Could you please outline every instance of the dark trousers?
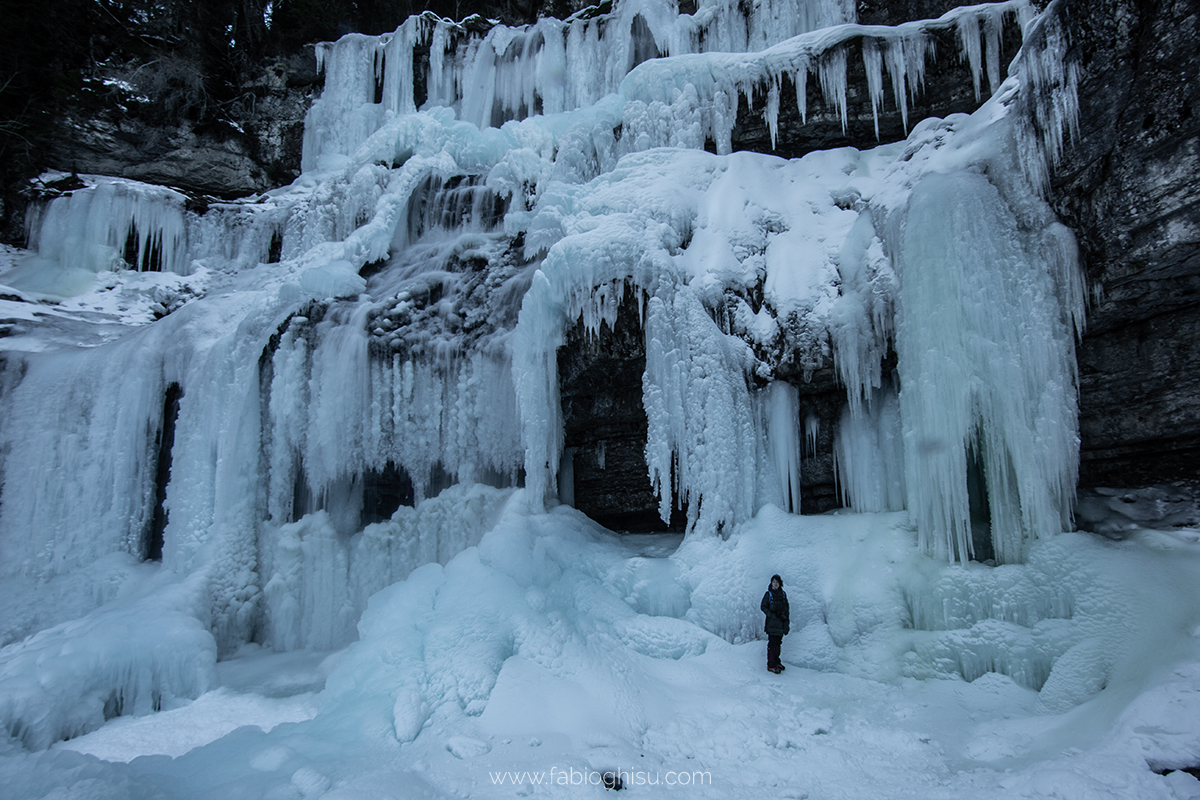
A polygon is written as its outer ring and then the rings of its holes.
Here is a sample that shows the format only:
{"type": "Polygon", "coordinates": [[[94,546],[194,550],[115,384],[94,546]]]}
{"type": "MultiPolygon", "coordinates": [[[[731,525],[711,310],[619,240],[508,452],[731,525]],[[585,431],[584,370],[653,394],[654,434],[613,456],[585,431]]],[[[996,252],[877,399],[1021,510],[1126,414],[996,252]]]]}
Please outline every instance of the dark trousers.
{"type": "Polygon", "coordinates": [[[780,654],[783,635],[768,635],[767,654],[767,666],[772,667],[780,665],[780,654]]]}

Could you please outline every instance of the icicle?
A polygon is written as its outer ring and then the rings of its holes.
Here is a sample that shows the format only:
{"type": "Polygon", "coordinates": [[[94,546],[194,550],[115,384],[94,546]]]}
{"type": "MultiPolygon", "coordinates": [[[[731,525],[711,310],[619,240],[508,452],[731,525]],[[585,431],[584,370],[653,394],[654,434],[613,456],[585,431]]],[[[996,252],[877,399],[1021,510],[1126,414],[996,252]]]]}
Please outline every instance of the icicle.
{"type": "Polygon", "coordinates": [[[714,96],[713,107],[712,135],[719,155],[726,155],[732,152],[732,130],[736,121],[737,99],[736,93],[728,94],[722,90],[717,90],[714,96]]]}
{"type": "Polygon", "coordinates": [[[268,402],[269,432],[268,460],[270,468],[268,490],[268,516],[278,524],[289,521],[294,512],[304,510],[294,508],[294,493],[299,467],[298,458],[303,442],[307,420],[309,356],[307,341],[299,332],[307,326],[307,318],[295,318],[280,338],[280,343],[272,359],[272,380],[268,402]]]}
{"type": "Polygon", "coordinates": [[[430,40],[429,71],[427,79],[427,104],[453,106],[455,99],[455,87],[453,77],[447,82],[446,69],[446,54],[451,26],[447,20],[438,20],[434,27],[430,40]]]}
{"type": "Polygon", "coordinates": [[[1003,10],[995,9],[988,9],[985,13],[982,21],[985,46],[986,66],[990,91],[994,93],[999,88],[1001,80],[1001,67],[1000,60],[1002,45],[1003,17],[1003,10]]]}
{"type": "MultiPolygon", "coordinates": [[[[910,98],[915,91],[909,76],[909,67],[910,61],[908,55],[911,48],[907,38],[895,38],[888,41],[886,45],[885,54],[893,94],[897,107],[901,113],[903,128],[908,131],[908,106],[910,98]]],[[[923,58],[920,63],[925,63],[923,58]]]]}
{"type": "Polygon", "coordinates": [[[421,16],[411,16],[392,35],[381,48],[384,69],[377,71],[377,80],[381,80],[383,85],[383,104],[385,111],[400,114],[412,113],[416,110],[414,97],[413,48],[426,36],[426,22],[421,16]]]}
{"type": "Polygon", "coordinates": [[[92,185],[53,200],[41,215],[33,241],[39,255],[65,268],[76,268],[94,272],[126,267],[138,270],[153,270],[182,274],[190,273],[184,210],[184,196],[167,188],[114,178],[83,176],[92,185]]]}
{"type": "Polygon", "coordinates": [[[519,320],[513,335],[512,358],[513,379],[521,421],[522,443],[525,453],[526,490],[534,507],[540,506],[549,498],[557,494],[556,468],[561,459],[562,445],[561,403],[559,397],[556,351],[562,340],[563,317],[553,300],[553,292],[544,272],[538,270],[522,303],[519,320]]]}
{"type": "Polygon", "coordinates": [[[646,451],[651,482],[660,499],[660,517],[667,522],[674,502],[687,507],[689,531],[714,532],[724,525],[748,518],[754,512],[755,471],[745,466],[756,462],[757,445],[752,410],[742,365],[744,343],[720,332],[688,286],[679,286],[672,297],[654,296],[648,302],[646,325],[646,370],[643,382],[643,401],[649,424],[646,451]]]}
{"type": "MultiPolygon", "coordinates": [[[[882,108],[883,98],[883,64],[878,42],[870,38],[863,38],[862,43],[862,49],[864,65],[867,79],[868,91],[871,101],[875,137],[879,140],[879,115],[882,108]]],[[[905,126],[907,126],[907,116],[905,112],[904,116],[905,126]]]]}
{"type": "Polygon", "coordinates": [[[890,262],[875,231],[872,212],[864,209],[849,229],[837,256],[838,271],[841,282],[840,291],[829,313],[829,329],[835,364],[840,381],[846,388],[850,411],[857,418],[864,416],[863,405],[883,383],[882,361],[887,351],[893,313],[890,297],[894,297],[897,282],[890,262]]]}
{"type": "Polygon", "coordinates": [[[917,520],[923,546],[938,556],[965,561],[974,554],[967,485],[969,454],[977,454],[990,503],[992,542],[998,562],[1021,561],[1031,540],[1061,531],[1074,489],[1078,459],[1073,339],[1054,284],[1054,265],[1043,262],[1039,250],[1023,240],[1017,223],[995,187],[979,173],[961,172],[950,176],[928,175],[914,188],[903,236],[903,267],[896,339],[901,373],[908,507],[917,520]]]}
{"type": "Polygon", "coordinates": [[[903,510],[905,500],[904,454],[899,405],[895,392],[879,390],[867,413],[854,414],[849,406],[843,412],[836,432],[834,452],[835,474],[844,505],[860,513],[903,510]]]}
{"type": "Polygon", "coordinates": [[[807,124],[807,80],[810,67],[808,59],[803,59],[800,65],[793,71],[792,75],[795,86],[798,109],[803,124],[807,124]]]}
{"type": "Polygon", "coordinates": [[[493,37],[489,36],[479,46],[472,61],[464,66],[464,80],[461,118],[481,128],[490,127],[492,119],[496,86],[496,56],[493,37]]]}
{"type": "Polygon", "coordinates": [[[534,115],[539,100],[537,61],[544,46],[545,39],[541,32],[535,29],[528,32],[524,40],[521,56],[515,66],[521,71],[523,79],[522,84],[521,104],[518,119],[534,115]]]}
{"type": "Polygon", "coordinates": [[[302,160],[302,172],[328,168],[330,157],[349,155],[379,127],[381,106],[374,104],[376,80],[376,56],[382,41],[379,37],[371,37],[360,34],[348,34],[335,43],[318,48],[318,59],[325,72],[326,78],[321,97],[315,101],[306,116],[302,160]]]}
{"type": "Polygon", "coordinates": [[[776,74],[770,81],[764,115],[770,135],[772,149],[775,149],[778,131],[778,118],[780,99],[780,77],[776,74]]]}
{"type": "Polygon", "coordinates": [[[846,133],[848,122],[847,80],[847,56],[844,48],[839,47],[823,54],[819,64],[821,88],[825,101],[836,107],[841,121],[842,133],[846,133]]]}
{"type": "Polygon", "coordinates": [[[567,110],[567,94],[569,74],[564,35],[566,28],[563,24],[551,18],[544,18],[538,23],[545,42],[538,59],[536,81],[542,97],[543,113],[554,114],[567,110]]]}
{"type": "Polygon", "coordinates": [[[978,103],[981,97],[981,76],[983,67],[982,34],[978,18],[973,15],[963,14],[958,17],[956,22],[959,36],[960,50],[966,57],[971,73],[975,99],[978,103]]]}
{"type": "Polygon", "coordinates": [[[290,209],[286,205],[265,203],[252,205],[233,203],[212,203],[203,215],[186,214],[189,261],[202,261],[208,267],[230,268],[234,270],[247,269],[272,260],[273,251],[280,246],[290,209]]]}
{"type": "Polygon", "coordinates": [[[1018,101],[1021,112],[1020,116],[1019,139],[1023,155],[1022,164],[1030,181],[1044,193],[1049,192],[1050,168],[1061,160],[1064,145],[1078,135],[1079,102],[1078,97],[1078,65],[1067,58],[1067,34],[1061,21],[1062,3],[1055,0],[1026,31],[1026,39],[1016,63],[1020,86],[1018,101]]]}

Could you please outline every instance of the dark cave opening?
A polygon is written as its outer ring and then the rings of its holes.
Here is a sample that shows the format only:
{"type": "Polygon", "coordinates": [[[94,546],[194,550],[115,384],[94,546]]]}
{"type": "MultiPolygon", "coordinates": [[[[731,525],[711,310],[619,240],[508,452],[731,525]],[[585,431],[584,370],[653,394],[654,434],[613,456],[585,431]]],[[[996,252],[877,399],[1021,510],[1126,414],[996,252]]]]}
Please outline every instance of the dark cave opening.
{"type": "Polygon", "coordinates": [[[366,525],[388,520],[402,506],[413,506],[415,496],[412,478],[402,469],[389,460],[381,470],[370,469],[363,474],[363,505],[361,515],[361,524],[366,525]]]}

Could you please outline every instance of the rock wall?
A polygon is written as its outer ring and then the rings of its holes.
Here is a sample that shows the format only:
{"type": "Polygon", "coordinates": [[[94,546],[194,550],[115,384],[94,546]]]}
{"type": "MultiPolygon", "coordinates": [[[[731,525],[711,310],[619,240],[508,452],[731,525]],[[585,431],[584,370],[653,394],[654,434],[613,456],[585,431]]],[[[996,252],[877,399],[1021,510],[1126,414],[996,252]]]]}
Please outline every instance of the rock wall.
{"type": "Polygon", "coordinates": [[[1200,38],[1200,9],[1193,0],[1067,2],[1062,11],[1072,38],[1068,55],[1080,65],[1080,132],[1053,178],[1053,201],[1063,221],[1075,230],[1084,256],[1092,297],[1087,330],[1079,349],[1082,456],[1080,486],[1128,487],[1200,477],[1200,256],[1200,38]]]}
{"type": "Polygon", "coordinates": [[[64,171],[111,175],[179,188],[191,193],[227,198],[244,196],[289,183],[299,174],[304,117],[320,84],[312,50],[268,63],[254,79],[244,84],[236,108],[227,109],[221,117],[238,121],[198,124],[181,115],[173,120],[154,109],[141,109],[147,100],[115,76],[109,79],[106,101],[101,105],[86,102],[68,110],[47,148],[47,167],[64,171]]]}

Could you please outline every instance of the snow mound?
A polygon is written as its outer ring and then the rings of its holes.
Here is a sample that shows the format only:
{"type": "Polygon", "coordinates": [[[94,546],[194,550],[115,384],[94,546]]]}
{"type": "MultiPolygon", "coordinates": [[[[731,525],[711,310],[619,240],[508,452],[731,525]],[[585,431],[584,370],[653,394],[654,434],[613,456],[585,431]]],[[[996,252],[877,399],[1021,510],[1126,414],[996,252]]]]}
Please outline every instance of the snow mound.
{"type": "Polygon", "coordinates": [[[216,645],[206,623],[206,599],[200,580],[192,579],[180,584],[169,584],[134,600],[115,601],[80,619],[59,624],[0,650],[0,722],[7,734],[31,749],[42,749],[56,741],[70,738],[98,728],[108,719],[122,715],[143,716],[197,697],[213,685],[215,677],[216,645]]]}

